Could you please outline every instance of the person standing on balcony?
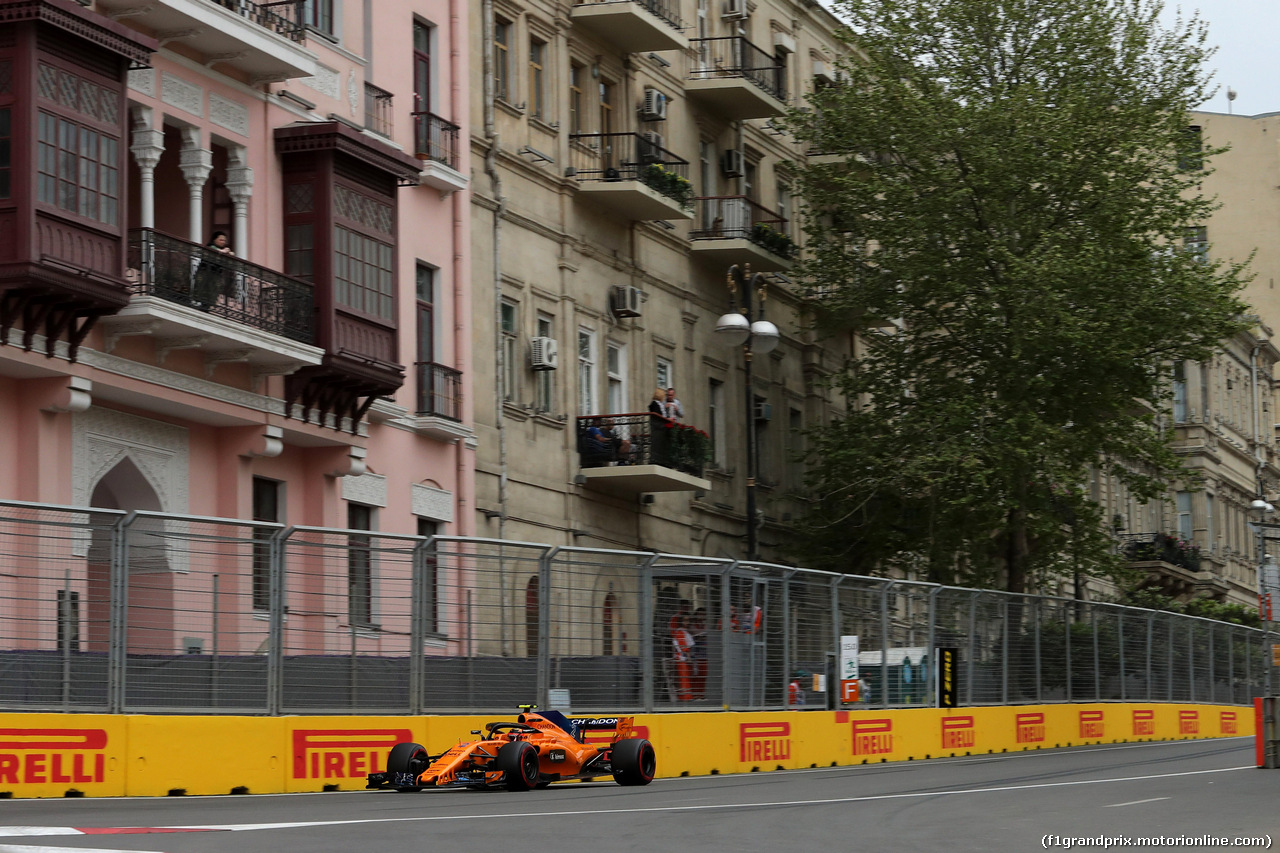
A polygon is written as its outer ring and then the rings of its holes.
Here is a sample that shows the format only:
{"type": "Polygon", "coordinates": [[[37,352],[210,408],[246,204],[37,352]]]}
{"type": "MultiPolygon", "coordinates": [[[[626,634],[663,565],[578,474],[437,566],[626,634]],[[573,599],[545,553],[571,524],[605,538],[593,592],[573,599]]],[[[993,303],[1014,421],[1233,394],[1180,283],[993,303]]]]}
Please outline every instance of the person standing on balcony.
{"type": "Polygon", "coordinates": [[[205,251],[195,273],[194,302],[195,307],[207,310],[215,304],[219,296],[231,297],[232,293],[231,271],[209,255],[214,254],[228,255],[234,257],[226,231],[214,231],[205,247],[205,251]]]}
{"type": "Polygon", "coordinates": [[[652,400],[648,407],[648,412],[658,415],[662,417],[666,417],[666,393],[663,389],[659,388],[655,390],[652,400]]]}
{"type": "Polygon", "coordinates": [[[683,420],[684,414],[682,405],[676,396],[676,389],[673,387],[666,388],[664,408],[665,406],[665,416],[674,421],[678,422],[683,420]]]}

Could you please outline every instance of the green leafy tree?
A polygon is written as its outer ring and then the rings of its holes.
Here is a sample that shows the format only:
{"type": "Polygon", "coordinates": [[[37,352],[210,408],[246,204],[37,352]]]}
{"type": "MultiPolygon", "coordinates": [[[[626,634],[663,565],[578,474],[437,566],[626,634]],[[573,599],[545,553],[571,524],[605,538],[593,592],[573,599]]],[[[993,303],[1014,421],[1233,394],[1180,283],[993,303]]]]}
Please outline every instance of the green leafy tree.
{"type": "Polygon", "coordinates": [[[1029,590],[1046,574],[1110,574],[1119,563],[1087,485],[1094,474],[1117,476],[1139,497],[1158,495],[1181,471],[1157,414],[1167,407],[1170,363],[1207,357],[1223,339],[1241,330],[1243,266],[1224,266],[1185,248],[1189,228],[1204,222],[1214,205],[1197,192],[1207,152],[1187,127],[1186,111],[1207,97],[1205,27],[1194,19],[1162,28],[1156,0],[845,0],[837,2],[855,58],[842,64],[840,84],[817,91],[788,121],[810,150],[835,155],[839,163],[809,166],[801,172],[809,254],[802,268],[827,331],[858,332],[858,355],[836,379],[849,404],[848,415],[819,430],[811,442],[814,500],[799,556],[830,569],[863,572],[903,569],[935,581],[1029,590]]]}

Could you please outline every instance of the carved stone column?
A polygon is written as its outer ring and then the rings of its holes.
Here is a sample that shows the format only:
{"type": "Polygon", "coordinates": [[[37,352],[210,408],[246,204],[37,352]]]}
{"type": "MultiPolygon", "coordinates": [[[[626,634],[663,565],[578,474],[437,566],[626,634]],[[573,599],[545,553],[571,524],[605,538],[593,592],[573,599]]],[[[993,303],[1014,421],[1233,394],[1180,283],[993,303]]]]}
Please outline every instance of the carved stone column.
{"type": "Polygon", "coordinates": [[[180,152],[180,167],[189,188],[189,239],[195,243],[202,244],[207,241],[203,231],[203,187],[212,169],[212,150],[200,147],[200,128],[184,127],[182,131],[183,146],[180,152]]]}
{"type": "Polygon", "coordinates": [[[245,147],[236,145],[231,147],[229,151],[226,188],[233,204],[233,224],[232,247],[235,253],[242,258],[249,258],[248,202],[251,197],[254,180],[253,170],[247,165],[247,151],[245,147]]]}
{"type": "Polygon", "coordinates": [[[140,174],[139,211],[139,223],[142,228],[155,228],[154,199],[154,171],[164,151],[164,133],[153,127],[153,109],[142,106],[132,106],[131,110],[132,128],[132,140],[130,151],[138,165],[140,174]]]}

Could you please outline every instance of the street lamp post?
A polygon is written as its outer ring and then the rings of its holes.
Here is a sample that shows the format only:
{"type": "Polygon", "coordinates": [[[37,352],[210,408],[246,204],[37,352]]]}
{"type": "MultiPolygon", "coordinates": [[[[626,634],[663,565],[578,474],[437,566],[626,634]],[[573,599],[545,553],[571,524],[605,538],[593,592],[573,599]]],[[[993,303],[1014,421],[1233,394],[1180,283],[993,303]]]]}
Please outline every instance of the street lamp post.
{"type": "Polygon", "coordinates": [[[767,289],[767,277],[761,273],[751,274],[749,264],[742,267],[734,265],[728,269],[727,285],[730,292],[731,310],[717,320],[716,332],[733,346],[743,346],[745,369],[746,453],[747,457],[746,476],[747,560],[759,560],[758,548],[755,489],[757,472],[757,446],[754,423],[755,419],[752,367],[754,353],[764,355],[775,349],[779,341],[779,331],[774,324],[764,319],[764,307],[767,289]],[[738,310],[739,294],[741,298],[741,314],[738,310]]]}
{"type": "MultiPolygon", "coordinates": [[[[1271,570],[1266,549],[1266,531],[1280,529],[1280,524],[1265,520],[1274,516],[1276,508],[1261,496],[1249,504],[1249,511],[1255,520],[1251,522],[1257,533],[1257,582],[1259,601],[1259,611],[1265,633],[1264,644],[1271,642],[1271,637],[1273,598],[1278,584],[1273,580],[1268,584],[1268,576],[1271,570]]],[[[1273,692],[1273,673],[1272,648],[1265,648],[1268,655],[1266,669],[1267,674],[1266,685],[1268,696],[1273,692]]]]}

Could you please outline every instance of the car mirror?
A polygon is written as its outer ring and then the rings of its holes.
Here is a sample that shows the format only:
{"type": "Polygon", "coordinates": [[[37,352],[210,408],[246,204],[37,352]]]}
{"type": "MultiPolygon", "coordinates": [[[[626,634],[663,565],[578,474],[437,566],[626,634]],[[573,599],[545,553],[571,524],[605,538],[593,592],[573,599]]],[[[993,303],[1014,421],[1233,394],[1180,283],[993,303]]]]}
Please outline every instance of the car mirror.
{"type": "Polygon", "coordinates": [[[472,730],[470,733],[473,735],[479,735],[482,733],[481,730],[472,730]]]}

